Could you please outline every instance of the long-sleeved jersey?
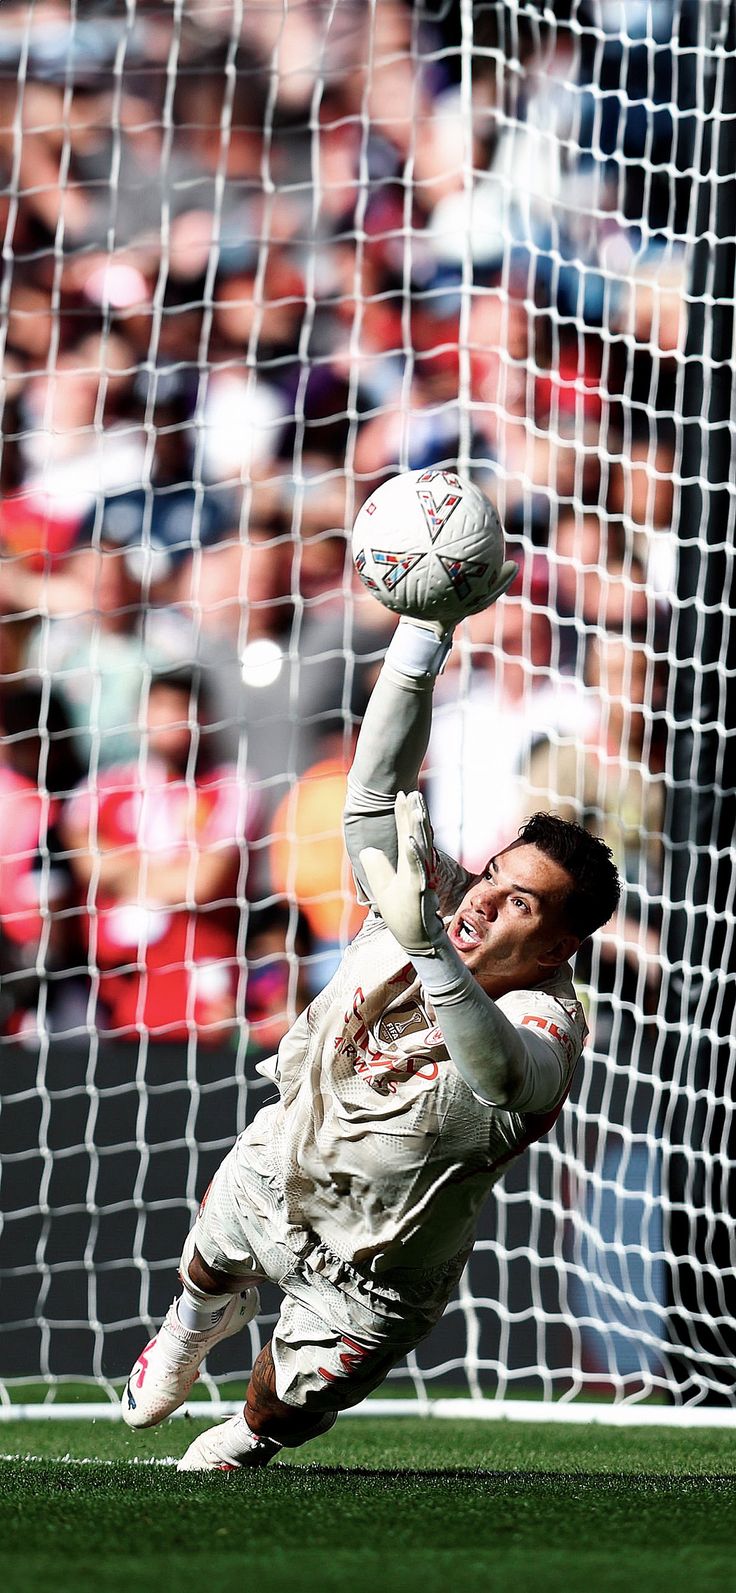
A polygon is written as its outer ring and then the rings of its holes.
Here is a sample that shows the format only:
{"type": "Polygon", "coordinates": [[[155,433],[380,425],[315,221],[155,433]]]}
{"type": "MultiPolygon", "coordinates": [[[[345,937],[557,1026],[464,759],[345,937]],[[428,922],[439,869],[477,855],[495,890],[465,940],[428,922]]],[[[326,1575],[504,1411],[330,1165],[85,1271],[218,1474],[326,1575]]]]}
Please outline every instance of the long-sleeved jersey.
{"type": "MultiPolygon", "coordinates": [[[[315,1233],[338,1255],[388,1287],[407,1287],[412,1273],[452,1279],[472,1244],[481,1204],[506,1166],[551,1126],[566,1098],[585,1038],[585,1022],[567,963],[534,988],[514,990],[494,1002],[478,989],[447,941],[450,1007],[427,995],[413,963],[373,909],[329,985],[307,1008],[281,1043],[277,1057],[260,1068],[279,1085],[279,1101],[262,1109],[240,1140],[243,1193],[296,1251],[315,1233]],[[514,1053],[514,1098],[504,1084],[504,1057],[514,1053]]],[[[359,744],[348,794],[346,836],[359,883],[365,888],[358,855],[368,845],[392,846],[392,801],[397,789],[415,782],[428,730],[431,680],[417,687],[384,667],[359,744]]],[[[441,913],[452,913],[464,895],[471,878],[456,862],[437,856],[437,891],[441,913]]]]}

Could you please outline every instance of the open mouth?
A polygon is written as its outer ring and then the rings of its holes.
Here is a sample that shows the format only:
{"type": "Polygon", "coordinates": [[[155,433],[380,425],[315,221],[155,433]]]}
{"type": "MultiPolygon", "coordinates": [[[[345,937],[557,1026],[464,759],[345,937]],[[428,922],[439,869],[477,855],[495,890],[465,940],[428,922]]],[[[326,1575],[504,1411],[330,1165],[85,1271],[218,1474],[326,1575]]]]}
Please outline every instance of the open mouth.
{"type": "Polygon", "coordinates": [[[454,943],[458,949],[471,949],[480,945],[482,941],[482,936],[478,927],[473,921],[465,917],[461,917],[454,928],[452,938],[454,943]]]}

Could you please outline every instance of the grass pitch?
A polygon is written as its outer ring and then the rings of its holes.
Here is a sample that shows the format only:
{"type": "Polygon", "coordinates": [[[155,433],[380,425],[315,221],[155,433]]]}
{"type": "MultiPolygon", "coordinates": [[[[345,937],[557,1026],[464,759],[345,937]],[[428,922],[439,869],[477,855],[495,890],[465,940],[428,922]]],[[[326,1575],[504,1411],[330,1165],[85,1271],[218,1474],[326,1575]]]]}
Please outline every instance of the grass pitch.
{"type": "Polygon", "coordinates": [[[46,1589],[107,1593],[312,1593],[447,1593],[488,1593],[496,1588],[521,1593],[609,1593],[720,1593],[734,1585],[736,1433],[551,1427],[492,1422],[345,1418],[325,1438],[258,1473],[178,1475],[173,1466],[133,1463],[179,1456],[207,1422],[175,1420],[145,1435],[111,1423],[11,1423],[0,1428],[0,1534],[3,1593],[46,1589]]]}

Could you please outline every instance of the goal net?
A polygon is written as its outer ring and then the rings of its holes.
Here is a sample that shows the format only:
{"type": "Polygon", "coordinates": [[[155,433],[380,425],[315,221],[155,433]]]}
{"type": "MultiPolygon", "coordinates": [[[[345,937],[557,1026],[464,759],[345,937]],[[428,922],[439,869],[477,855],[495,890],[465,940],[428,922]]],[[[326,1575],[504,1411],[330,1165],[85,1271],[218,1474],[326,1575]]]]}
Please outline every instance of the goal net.
{"type": "MultiPolygon", "coordinates": [[[[460,0],[108,0],[7,0],[0,17],[0,205],[3,366],[0,480],[0,1118],[3,1316],[0,1410],[97,1398],[104,1410],[170,1301],[180,1247],[215,1166],[271,1089],[255,1069],[329,975],[360,920],[340,839],[340,808],[354,737],[392,628],[385,612],[357,586],[348,529],[367,493],[394,471],[445,462],[467,469],[498,505],[521,577],[501,605],[462,627],[440,684],[424,782],[440,845],[475,869],[538,808],[562,811],[609,840],[626,884],[620,914],[576,959],[591,1037],[559,1124],[496,1187],[470,1263],[442,1324],[386,1385],[421,1408],[443,1396],[576,1409],[587,1395],[625,1410],[711,1410],[734,1403],[733,1108],[734,924],[733,330],[736,47],[731,0],[460,0]]],[[[201,1383],[212,1400],[234,1396],[278,1310],[268,1292],[250,1344],[222,1345],[201,1383]]]]}

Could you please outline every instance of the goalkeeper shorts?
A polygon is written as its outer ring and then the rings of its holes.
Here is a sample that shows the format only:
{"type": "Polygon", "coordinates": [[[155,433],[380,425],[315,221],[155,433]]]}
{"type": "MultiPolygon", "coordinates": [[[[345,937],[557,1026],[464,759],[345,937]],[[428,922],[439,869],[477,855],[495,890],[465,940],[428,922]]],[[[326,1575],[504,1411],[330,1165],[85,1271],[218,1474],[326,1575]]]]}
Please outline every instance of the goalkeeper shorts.
{"type": "Polygon", "coordinates": [[[284,1297],[271,1341],[278,1397],[289,1405],[318,1412],[345,1409],[360,1402],[383,1382],[389,1370],[424,1338],[442,1314],[447,1296],[421,1305],[401,1297],[400,1291],[381,1286],[333,1253],[315,1234],[300,1235],[303,1241],[298,1252],[279,1233],[279,1222],[267,1222],[243,1201],[242,1180],[234,1181],[233,1151],[224,1159],[208,1190],[183,1255],[190,1256],[192,1239],[208,1268],[227,1273],[242,1287],[269,1281],[280,1287],[284,1297]]]}

